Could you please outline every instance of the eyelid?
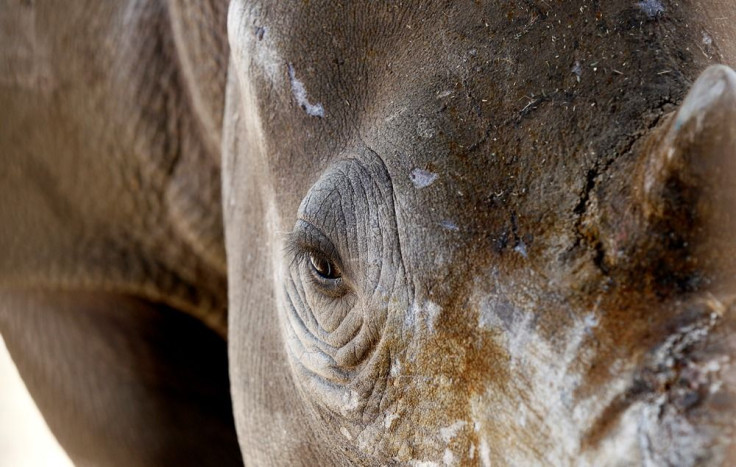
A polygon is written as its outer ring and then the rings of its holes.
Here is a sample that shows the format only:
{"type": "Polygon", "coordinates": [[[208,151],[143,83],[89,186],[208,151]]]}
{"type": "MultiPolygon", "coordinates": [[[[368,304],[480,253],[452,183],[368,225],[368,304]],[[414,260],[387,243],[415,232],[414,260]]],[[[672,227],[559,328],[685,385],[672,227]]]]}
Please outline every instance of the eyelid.
{"type": "Polygon", "coordinates": [[[297,223],[293,231],[288,234],[285,243],[285,250],[288,256],[296,260],[303,258],[310,253],[314,253],[323,256],[334,264],[341,273],[345,273],[345,268],[338,250],[326,234],[312,223],[300,218],[297,223]]]}
{"type": "Polygon", "coordinates": [[[345,270],[337,249],[328,237],[318,228],[309,222],[299,218],[293,231],[288,234],[285,243],[285,253],[292,261],[290,266],[299,265],[298,263],[306,264],[309,269],[308,274],[308,280],[324,294],[336,299],[344,296],[349,293],[352,288],[349,281],[345,275],[345,270]],[[319,277],[317,272],[313,270],[309,262],[309,254],[315,254],[323,257],[333,263],[334,267],[341,273],[340,278],[330,279],[319,277]]]}

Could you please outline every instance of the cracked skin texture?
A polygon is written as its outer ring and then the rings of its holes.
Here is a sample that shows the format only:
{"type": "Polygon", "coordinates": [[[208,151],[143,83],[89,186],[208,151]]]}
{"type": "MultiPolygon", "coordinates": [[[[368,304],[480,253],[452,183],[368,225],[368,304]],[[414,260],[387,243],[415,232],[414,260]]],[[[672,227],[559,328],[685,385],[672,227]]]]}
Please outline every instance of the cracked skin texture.
{"type": "MultiPolygon", "coordinates": [[[[648,8],[626,1],[390,2],[311,2],[231,2],[227,27],[231,61],[225,44],[224,3],[133,2],[110,5],[71,4],[62,22],[38,6],[15,6],[13,12],[37,29],[15,36],[18,50],[0,57],[10,63],[0,71],[1,97],[7,111],[0,133],[4,172],[0,173],[1,248],[0,283],[14,305],[25,291],[122,294],[147,301],[139,313],[160,302],[194,317],[227,339],[234,414],[244,461],[258,465],[384,465],[427,461],[482,464],[654,462],[684,464],[733,462],[734,376],[728,360],[734,355],[732,210],[735,204],[733,101],[711,106],[703,121],[673,130],[673,116],[700,73],[713,63],[736,64],[730,2],[647,2],[648,8]],[[285,282],[309,271],[309,256],[283,247],[285,232],[297,233],[300,204],[340,162],[352,159],[365,168],[363,175],[335,174],[333,209],[307,211],[345,265],[343,294],[358,306],[346,311],[305,280],[284,291],[285,282]],[[349,361],[347,382],[324,384],[334,368],[322,368],[331,349],[313,341],[322,307],[368,327],[373,316],[386,317],[349,361]],[[293,94],[297,78],[310,105],[322,104],[324,119],[306,114],[293,94]],[[417,190],[409,175],[415,167],[439,175],[431,185],[417,190]],[[289,353],[300,345],[320,352],[289,353]]],[[[5,310],[3,332],[21,329],[5,310]]],[[[84,310],[104,299],[88,298],[84,310]]]]}

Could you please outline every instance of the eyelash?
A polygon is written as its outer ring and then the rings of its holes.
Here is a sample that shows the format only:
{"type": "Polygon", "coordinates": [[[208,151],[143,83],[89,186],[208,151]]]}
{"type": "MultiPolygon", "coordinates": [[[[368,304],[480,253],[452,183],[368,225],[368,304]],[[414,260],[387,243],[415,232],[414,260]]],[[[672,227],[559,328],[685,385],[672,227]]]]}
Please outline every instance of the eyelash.
{"type": "Polygon", "coordinates": [[[300,220],[305,225],[307,232],[297,229],[288,235],[286,242],[285,252],[287,256],[293,258],[292,265],[307,268],[309,281],[326,295],[336,298],[343,296],[348,292],[345,281],[342,275],[344,270],[341,266],[340,258],[335,258],[336,250],[324,233],[310,223],[300,220]],[[333,278],[325,277],[318,272],[312,262],[313,257],[320,258],[330,263],[332,269],[338,272],[339,277],[333,278]]]}

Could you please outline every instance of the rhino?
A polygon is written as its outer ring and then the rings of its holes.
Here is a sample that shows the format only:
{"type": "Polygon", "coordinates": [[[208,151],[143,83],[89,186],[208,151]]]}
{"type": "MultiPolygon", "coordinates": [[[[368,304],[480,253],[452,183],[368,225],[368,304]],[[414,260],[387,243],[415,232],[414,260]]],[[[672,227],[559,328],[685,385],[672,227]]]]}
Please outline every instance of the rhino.
{"type": "Polygon", "coordinates": [[[78,0],[60,7],[7,0],[3,5],[0,79],[2,171],[0,175],[0,331],[46,421],[75,462],[100,464],[395,465],[729,465],[736,462],[736,337],[736,239],[736,49],[735,7],[731,1],[424,1],[334,2],[131,0],[106,4],[78,0]]]}

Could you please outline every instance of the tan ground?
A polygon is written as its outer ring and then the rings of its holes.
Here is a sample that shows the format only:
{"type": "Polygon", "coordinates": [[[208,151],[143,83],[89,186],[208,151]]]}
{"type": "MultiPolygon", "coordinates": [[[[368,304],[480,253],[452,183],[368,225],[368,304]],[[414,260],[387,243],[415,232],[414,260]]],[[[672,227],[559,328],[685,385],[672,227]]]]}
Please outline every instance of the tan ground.
{"type": "Polygon", "coordinates": [[[0,336],[0,466],[27,467],[73,467],[68,458],[49,431],[44,421],[32,400],[27,392],[0,336]]]}

